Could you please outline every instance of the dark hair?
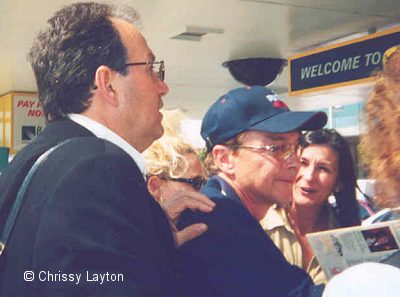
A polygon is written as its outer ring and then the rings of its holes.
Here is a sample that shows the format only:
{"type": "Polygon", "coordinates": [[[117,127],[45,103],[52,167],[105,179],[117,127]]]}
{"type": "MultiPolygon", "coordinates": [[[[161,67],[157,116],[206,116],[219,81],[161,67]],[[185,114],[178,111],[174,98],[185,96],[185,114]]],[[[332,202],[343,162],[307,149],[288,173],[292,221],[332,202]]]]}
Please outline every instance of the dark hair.
{"type": "Polygon", "coordinates": [[[28,57],[34,71],[38,88],[39,97],[47,121],[63,118],[69,113],[81,113],[90,105],[91,89],[93,85],[96,69],[103,64],[124,75],[127,73],[125,64],[127,57],[126,50],[118,33],[111,22],[110,17],[119,18],[133,24],[138,20],[138,13],[131,7],[118,7],[111,5],[96,3],[75,3],[56,12],[54,16],[48,20],[49,27],[43,31],[39,33],[31,48],[28,57]]]}
{"type": "Polygon", "coordinates": [[[356,178],[353,159],[351,153],[349,145],[343,136],[333,129],[320,129],[322,130],[309,131],[302,135],[299,140],[301,147],[304,148],[310,145],[315,144],[326,145],[333,149],[337,154],[339,162],[338,181],[341,187],[339,192],[335,192],[333,193],[336,200],[337,207],[335,212],[340,224],[342,227],[360,225],[359,206],[355,193],[356,185],[356,178]]]}

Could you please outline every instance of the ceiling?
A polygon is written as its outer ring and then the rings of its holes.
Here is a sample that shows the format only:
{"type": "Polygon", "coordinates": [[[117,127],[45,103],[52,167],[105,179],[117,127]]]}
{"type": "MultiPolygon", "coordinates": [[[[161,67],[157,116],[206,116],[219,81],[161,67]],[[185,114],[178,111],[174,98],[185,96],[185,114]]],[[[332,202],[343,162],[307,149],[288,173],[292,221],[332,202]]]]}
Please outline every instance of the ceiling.
{"type": "MultiPolygon", "coordinates": [[[[183,108],[193,118],[201,118],[207,107],[219,96],[228,90],[239,85],[220,64],[229,59],[261,56],[266,57],[285,57],[315,47],[332,40],[353,34],[400,23],[400,0],[277,0],[273,1],[251,0],[140,0],[131,1],[113,0],[115,4],[127,4],[136,8],[142,16],[142,31],[152,49],[158,57],[166,61],[166,81],[170,88],[170,92],[165,98],[165,107],[170,108],[183,108]],[[210,27],[223,30],[223,34],[207,34],[199,41],[189,41],[170,39],[173,34],[182,30],[186,26],[210,27]]],[[[36,91],[33,74],[26,59],[26,55],[35,36],[45,25],[45,21],[61,6],[77,1],[63,0],[0,0],[0,94],[12,91],[36,91]]],[[[286,70],[272,86],[278,93],[287,93],[287,73],[286,70]]]]}

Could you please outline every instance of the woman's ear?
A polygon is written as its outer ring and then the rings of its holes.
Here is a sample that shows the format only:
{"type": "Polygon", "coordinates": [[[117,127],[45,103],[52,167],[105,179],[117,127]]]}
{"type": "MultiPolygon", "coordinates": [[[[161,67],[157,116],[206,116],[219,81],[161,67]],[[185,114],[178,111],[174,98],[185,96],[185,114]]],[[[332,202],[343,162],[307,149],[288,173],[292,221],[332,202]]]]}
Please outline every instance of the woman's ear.
{"type": "Polygon", "coordinates": [[[235,170],[235,164],[231,149],[226,146],[222,145],[216,145],[213,149],[212,153],[215,164],[221,172],[222,172],[227,175],[231,175],[234,174],[235,170]]]}
{"type": "Polygon", "coordinates": [[[156,201],[161,202],[161,187],[163,180],[157,176],[149,176],[147,180],[147,188],[150,193],[156,201]]]}

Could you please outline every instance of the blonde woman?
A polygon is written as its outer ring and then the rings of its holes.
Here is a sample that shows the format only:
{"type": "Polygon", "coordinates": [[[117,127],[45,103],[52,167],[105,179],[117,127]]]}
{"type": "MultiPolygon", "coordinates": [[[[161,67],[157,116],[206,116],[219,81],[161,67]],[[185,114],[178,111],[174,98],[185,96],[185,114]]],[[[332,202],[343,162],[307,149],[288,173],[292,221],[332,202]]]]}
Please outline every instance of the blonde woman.
{"type": "Polygon", "coordinates": [[[180,128],[183,117],[183,113],[179,110],[173,110],[169,111],[163,111],[163,121],[164,135],[152,144],[144,153],[148,175],[147,184],[148,190],[157,201],[164,203],[176,196],[176,192],[184,190],[194,190],[198,191],[205,181],[205,172],[198,156],[196,149],[186,142],[180,133],[180,128]]]}

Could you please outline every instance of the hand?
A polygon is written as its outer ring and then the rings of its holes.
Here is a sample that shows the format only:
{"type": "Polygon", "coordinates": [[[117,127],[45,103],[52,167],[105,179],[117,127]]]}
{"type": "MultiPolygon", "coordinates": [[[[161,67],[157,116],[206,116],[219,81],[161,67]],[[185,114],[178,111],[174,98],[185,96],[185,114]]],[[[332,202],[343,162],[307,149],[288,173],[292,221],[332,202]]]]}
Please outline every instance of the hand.
{"type": "Polygon", "coordinates": [[[197,237],[206,232],[208,228],[206,224],[202,223],[193,224],[187,227],[180,231],[177,229],[176,225],[180,217],[184,210],[189,209],[194,210],[198,210],[204,212],[210,212],[215,208],[215,203],[208,198],[204,195],[195,191],[187,190],[180,190],[175,197],[167,201],[161,203],[161,204],[167,215],[171,223],[172,228],[177,246],[179,247],[185,243],[197,237]]]}

